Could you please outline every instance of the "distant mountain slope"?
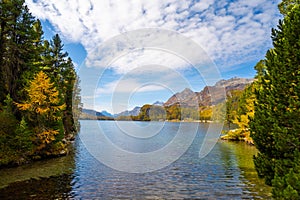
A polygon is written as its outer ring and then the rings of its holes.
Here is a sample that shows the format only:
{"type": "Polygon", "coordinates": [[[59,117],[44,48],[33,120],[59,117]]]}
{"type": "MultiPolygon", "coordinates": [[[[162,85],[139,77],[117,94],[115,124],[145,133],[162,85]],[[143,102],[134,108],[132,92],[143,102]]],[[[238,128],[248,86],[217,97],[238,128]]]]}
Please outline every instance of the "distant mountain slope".
{"type": "Polygon", "coordinates": [[[164,104],[164,102],[158,101],[155,102],[151,105],[159,106],[163,106],[164,104]]]}
{"type": "Polygon", "coordinates": [[[253,79],[239,78],[235,77],[228,80],[221,80],[217,82],[214,86],[206,86],[202,91],[198,92],[194,92],[188,88],[185,89],[181,92],[177,93],[168,99],[164,104],[164,106],[169,106],[179,104],[182,106],[186,107],[190,107],[205,106],[215,105],[225,100],[226,96],[224,94],[224,91],[227,96],[231,92],[229,91],[238,90],[243,90],[246,86],[247,85],[253,82],[253,79]],[[214,99],[211,99],[213,95],[214,99]]]}
{"type": "Polygon", "coordinates": [[[104,110],[100,112],[105,116],[109,117],[113,117],[114,116],[110,113],[104,110]]]}
{"type": "Polygon", "coordinates": [[[90,109],[87,109],[83,108],[82,111],[82,113],[84,113],[88,115],[100,117],[102,116],[106,116],[100,112],[90,109]]]}
{"type": "Polygon", "coordinates": [[[95,120],[113,120],[113,117],[112,116],[108,116],[107,114],[111,114],[105,111],[104,112],[104,113],[96,111],[91,109],[87,109],[83,108],[81,113],[80,115],[80,119],[95,120]]]}
{"type": "Polygon", "coordinates": [[[114,116],[114,117],[125,116],[138,116],[138,115],[140,111],[141,107],[136,106],[133,110],[127,110],[122,112],[115,115],[114,116]]]}

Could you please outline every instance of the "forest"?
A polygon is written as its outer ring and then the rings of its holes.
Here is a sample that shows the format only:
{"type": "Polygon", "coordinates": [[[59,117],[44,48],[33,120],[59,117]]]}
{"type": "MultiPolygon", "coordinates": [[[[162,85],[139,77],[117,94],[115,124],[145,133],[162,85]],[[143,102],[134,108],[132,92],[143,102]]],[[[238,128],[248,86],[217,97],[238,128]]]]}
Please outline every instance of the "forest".
{"type": "Polygon", "coordinates": [[[64,45],[59,35],[54,35],[51,41],[43,39],[43,34],[41,22],[32,15],[23,0],[9,0],[0,2],[0,67],[0,166],[8,166],[19,165],[37,159],[47,157],[63,155],[68,152],[68,144],[70,140],[74,139],[74,135],[77,131],[79,126],[76,116],[72,110],[80,105],[80,98],[77,77],[73,63],[67,52],[63,50],[64,45]]]}

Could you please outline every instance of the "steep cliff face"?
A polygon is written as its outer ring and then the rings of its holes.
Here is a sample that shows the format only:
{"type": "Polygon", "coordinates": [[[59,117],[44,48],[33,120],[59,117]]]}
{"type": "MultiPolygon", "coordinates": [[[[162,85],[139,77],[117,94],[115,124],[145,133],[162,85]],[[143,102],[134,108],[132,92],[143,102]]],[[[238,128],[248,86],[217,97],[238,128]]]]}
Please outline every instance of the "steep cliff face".
{"type": "Polygon", "coordinates": [[[164,105],[165,106],[169,106],[177,104],[184,107],[189,107],[208,106],[215,105],[225,100],[226,99],[226,95],[229,95],[231,91],[236,90],[243,90],[246,86],[247,85],[253,82],[253,79],[239,78],[232,78],[228,80],[221,80],[217,82],[214,86],[206,86],[202,91],[198,92],[194,92],[191,90],[187,88],[185,89],[181,92],[177,93],[168,99],[164,105]]]}

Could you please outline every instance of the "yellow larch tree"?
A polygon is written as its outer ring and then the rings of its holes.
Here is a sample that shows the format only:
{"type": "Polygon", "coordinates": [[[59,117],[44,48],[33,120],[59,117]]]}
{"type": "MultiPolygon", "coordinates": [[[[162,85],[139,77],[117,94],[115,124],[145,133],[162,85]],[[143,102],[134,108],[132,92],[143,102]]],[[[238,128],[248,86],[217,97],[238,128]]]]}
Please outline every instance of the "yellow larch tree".
{"type": "Polygon", "coordinates": [[[253,95],[248,99],[246,99],[246,106],[245,104],[246,109],[246,113],[242,115],[238,116],[236,116],[233,122],[234,123],[238,125],[238,128],[234,130],[239,136],[240,138],[250,144],[253,144],[253,140],[250,136],[250,129],[249,125],[250,121],[254,116],[254,104],[255,98],[253,95]]]}
{"type": "MultiPolygon", "coordinates": [[[[37,152],[43,152],[41,153],[51,154],[53,153],[52,144],[57,138],[56,137],[61,133],[63,134],[62,116],[62,112],[65,108],[65,104],[61,103],[60,97],[58,91],[47,75],[41,70],[30,83],[29,87],[26,90],[28,97],[27,101],[22,103],[16,103],[17,107],[21,110],[27,112],[28,120],[33,128],[36,135],[35,142],[37,146],[37,152]]],[[[58,140],[56,146],[63,147],[62,143],[58,140]]]]}

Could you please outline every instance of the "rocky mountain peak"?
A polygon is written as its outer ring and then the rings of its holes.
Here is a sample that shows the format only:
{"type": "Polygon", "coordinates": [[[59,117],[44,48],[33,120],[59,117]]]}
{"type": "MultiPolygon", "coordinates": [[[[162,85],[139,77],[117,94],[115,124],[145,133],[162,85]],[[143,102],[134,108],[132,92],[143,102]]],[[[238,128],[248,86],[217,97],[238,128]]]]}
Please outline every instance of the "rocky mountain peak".
{"type": "Polygon", "coordinates": [[[191,94],[194,93],[190,88],[185,88],[181,93],[191,94]]]}
{"type": "Polygon", "coordinates": [[[243,85],[252,83],[254,79],[245,78],[233,77],[233,78],[226,80],[224,80],[224,79],[217,82],[214,86],[217,87],[228,87],[236,85],[243,84],[243,85]]]}
{"type": "Polygon", "coordinates": [[[225,100],[226,96],[230,91],[235,90],[243,90],[246,86],[247,85],[253,82],[253,79],[241,78],[236,77],[226,80],[221,80],[217,82],[214,86],[206,86],[202,91],[198,92],[194,92],[190,89],[189,88],[185,88],[182,92],[177,93],[170,98],[166,102],[163,106],[171,106],[176,104],[180,104],[182,106],[193,107],[214,105],[219,103],[225,100]],[[212,93],[214,98],[212,100],[212,93]]]}

